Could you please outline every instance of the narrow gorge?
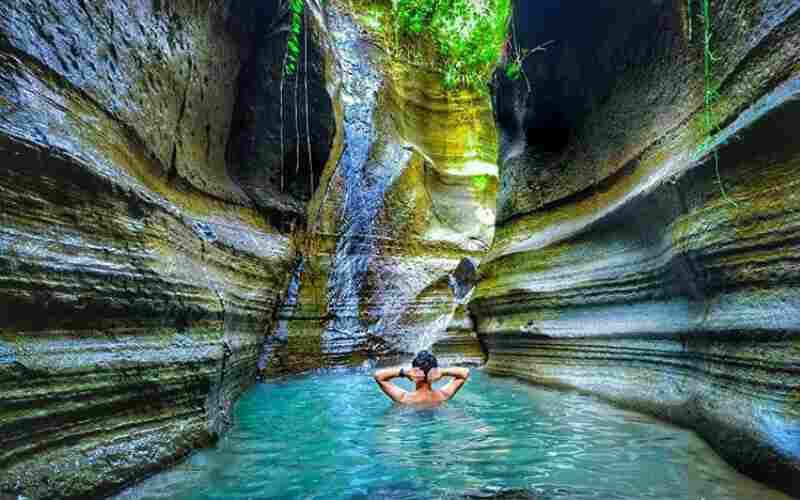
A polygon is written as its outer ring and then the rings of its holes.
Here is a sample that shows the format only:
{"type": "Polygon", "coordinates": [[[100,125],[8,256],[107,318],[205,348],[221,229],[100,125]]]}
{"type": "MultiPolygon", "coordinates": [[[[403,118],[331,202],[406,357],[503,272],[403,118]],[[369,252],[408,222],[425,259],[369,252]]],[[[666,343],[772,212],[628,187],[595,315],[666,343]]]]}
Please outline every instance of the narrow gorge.
{"type": "Polygon", "coordinates": [[[692,430],[739,472],[793,497],[800,496],[800,145],[800,5],[797,0],[507,0],[457,0],[504,29],[499,45],[488,30],[469,49],[494,58],[488,78],[473,80],[465,62],[483,64],[439,41],[404,33],[400,8],[411,0],[8,0],[0,8],[0,498],[90,498],[111,496],[217,442],[234,425],[234,403],[258,381],[376,364],[431,348],[443,363],[467,365],[534,384],[589,396],[692,430]],[[459,64],[443,65],[443,52],[459,64]]]}

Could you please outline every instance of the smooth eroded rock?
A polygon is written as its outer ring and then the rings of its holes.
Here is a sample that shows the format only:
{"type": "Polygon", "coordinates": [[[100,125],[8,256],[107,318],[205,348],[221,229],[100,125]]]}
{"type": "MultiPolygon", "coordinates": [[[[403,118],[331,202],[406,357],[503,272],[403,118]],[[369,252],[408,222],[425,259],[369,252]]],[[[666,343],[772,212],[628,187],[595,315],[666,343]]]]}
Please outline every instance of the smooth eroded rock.
{"type": "Polygon", "coordinates": [[[227,425],[232,402],[255,379],[257,357],[295,259],[291,238],[264,220],[252,199],[228,173],[225,156],[236,98],[239,69],[251,51],[252,4],[235,2],[89,2],[67,0],[55,2],[5,2],[0,5],[0,442],[0,493],[35,498],[85,498],[111,492],[166,465],[215,438],[227,425]]]}
{"type": "Polygon", "coordinates": [[[493,246],[481,264],[479,285],[468,306],[489,356],[489,371],[523,377],[538,383],[577,388],[694,428],[738,469],[795,495],[800,494],[800,407],[798,265],[800,199],[795,195],[800,154],[796,141],[800,94],[800,8],[796,1],[742,1],[733,9],[712,1],[713,84],[720,94],[706,115],[703,102],[703,22],[697,2],[692,2],[691,37],[685,2],[621,3],[591,11],[598,19],[615,18],[615,30],[584,29],[571,13],[578,3],[568,1],[522,28],[529,47],[557,39],[544,53],[531,55],[525,67],[534,92],[528,93],[525,80],[502,82],[495,99],[501,133],[499,219],[493,246]],[[556,116],[558,108],[572,114],[556,116]],[[564,135],[546,135],[561,129],[564,135]]]}

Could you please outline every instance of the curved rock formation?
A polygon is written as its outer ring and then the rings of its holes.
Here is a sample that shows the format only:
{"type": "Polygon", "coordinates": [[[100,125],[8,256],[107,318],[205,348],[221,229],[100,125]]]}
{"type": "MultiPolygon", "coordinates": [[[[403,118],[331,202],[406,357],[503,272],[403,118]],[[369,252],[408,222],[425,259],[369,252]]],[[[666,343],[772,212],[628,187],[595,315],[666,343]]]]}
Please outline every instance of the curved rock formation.
{"type": "MultiPolygon", "coordinates": [[[[344,3],[332,2],[326,9],[336,71],[333,77],[341,81],[342,121],[342,156],[330,160],[309,210],[309,228],[300,250],[304,257],[296,293],[281,310],[275,333],[266,340],[265,372],[295,371],[362,360],[370,355],[394,352],[411,352],[430,345],[444,330],[457,305],[448,285],[448,277],[466,255],[478,258],[489,248],[493,234],[496,181],[496,135],[488,96],[443,90],[440,76],[383,53],[375,35],[344,3]]],[[[390,8],[390,2],[378,2],[378,7],[390,8]]]]}
{"type": "Polygon", "coordinates": [[[792,1],[755,1],[711,2],[713,69],[710,83],[719,94],[708,116],[704,109],[704,27],[699,2],[690,2],[691,18],[684,2],[622,2],[590,8],[580,21],[570,14],[581,2],[561,2],[551,9],[530,5],[519,35],[530,48],[555,39],[544,53],[533,54],[526,62],[527,80],[503,83],[495,95],[501,138],[497,233],[491,250],[480,266],[480,282],[469,306],[489,353],[488,367],[491,372],[516,375],[540,383],[578,388],[694,428],[740,470],[800,496],[800,322],[798,247],[800,243],[800,199],[796,195],[800,150],[797,143],[800,104],[800,5],[792,1]],[[613,20],[615,30],[586,27],[587,19],[600,26],[613,20]],[[709,118],[717,131],[707,136],[709,118]]]}
{"type": "MultiPolygon", "coordinates": [[[[280,199],[254,195],[225,157],[235,110],[259,104],[260,92],[238,94],[236,81],[241,67],[258,63],[254,31],[270,10],[249,2],[167,1],[20,1],[0,3],[0,443],[0,496],[8,494],[37,498],[84,498],[114,490],[161,467],[214,438],[226,424],[231,403],[255,379],[258,354],[296,257],[291,235],[268,222],[261,211],[303,222],[294,207],[303,205],[302,193],[289,192],[280,199]]],[[[324,132],[334,117],[320,108],[313,127],[324,132]]],[[[285,31],[269,43],[286,45],[285,31]]],[[[312,72],[311,87],[319,88],[319,78],[312,72]]],[[[237,160],[250,160],[247,150],[237,160]]]]}
{"type": "Polygon", "coordinates": [[[479,339],[472,319],[463,305],[459,305],[450,319],[444,335],[437,336],[432,348],[434,353],[442,364],[461,365],[465,364],[481,366],[486,362],[485,348],[479,339]]]}
{"type": "Polygon", "coordinates": [[[695,428],[738,468],[798,496],[800,464],[800,205],[795,174],[800,163],[800,5],[794,0],[712,0],[713,37],[707,37],[699,1],[629,0],[588,3],[581,0],[519,2],[515,40],[537,50],[527,57],[520,80],[495,79],[493,109],[487,96],[444,90],[440,76],[382,51],[375,25],[351,10],[355,4],[389,9],[389,0],[304,1],[303,54],[294,73],[284,70],[290,13],[276,1],[145,0],[18,0],[0,3],[0,438],[0,496],[85,498],[114,491],[213,440],[226,425],[230,404],[257,375],[355,362],[372,355],[432,347],[444,357],[479,363],[487,349],[489,371],[582,390],[695,428]]]}

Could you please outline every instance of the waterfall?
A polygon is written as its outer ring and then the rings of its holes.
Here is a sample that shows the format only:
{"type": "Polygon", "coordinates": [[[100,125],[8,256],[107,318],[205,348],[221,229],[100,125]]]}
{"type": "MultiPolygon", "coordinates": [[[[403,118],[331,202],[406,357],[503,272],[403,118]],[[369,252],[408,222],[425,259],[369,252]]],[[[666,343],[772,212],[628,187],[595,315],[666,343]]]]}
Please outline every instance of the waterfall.
{"type": "Polygon", "coordinates": [[[332,31],[340,35],[332,38],[342,66],[342,89],[344,137],[346,146],[338,165],[336,176],[331,182],[340,182],[344,189],[344,199],[342,204],[335,251],[327,284],[328,321],[321,338],[323,352],[330,354],[347,353],[369,333],[376,334],[362,318],[361,299],[369,264],[375,255],[378,232],[375,224],[383,203],[386,190],[399,173],[396,165],[405,163],[404,158],[391,162],[375,157],[372,149],[381,130],[374,125],[378,92],[382,82],[381,76],[365,53],[365,48],[359,34],[359,28],[350,17],[332,8],[330,19],[332,31]]]}

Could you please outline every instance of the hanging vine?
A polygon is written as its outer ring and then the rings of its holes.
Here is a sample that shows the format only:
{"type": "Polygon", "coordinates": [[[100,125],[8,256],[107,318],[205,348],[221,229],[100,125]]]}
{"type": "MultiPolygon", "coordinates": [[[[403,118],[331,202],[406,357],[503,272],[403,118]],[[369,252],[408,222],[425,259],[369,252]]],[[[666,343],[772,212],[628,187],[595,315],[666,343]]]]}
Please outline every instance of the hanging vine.
{"type": "Polygon", "coordinates": [[[512,4],[511,16],[509,22],[511,29],[511,39],[508,43],[507,56],[507,60],[504,69],[506,75],[510,80],[515,81],[522,77],[524,78],[528,89],[528,93],[532,92],[532,85],[527,75],[524,70],[523,63],[532,54],[546,51],[548,46],[554,42],[554,40],[550,40],[531,49],[520,47],[517,37],[516,30],[516,14],[514,5],[512,4]]]}
{"type": "Polygon", "coordinates": [[[308,77],[309,70],[308,51],[308,23],[306,23],[306,29],[304,29],[304,45],[303,50],[305,71],[304,74],[305,98],[305,115],[306,137],[309,171],[309,199],[313,198],[314,188],[314,183],[313,160],[311,146],[310,129],[309,106],[308,77]]]}
{"type": "MultiPolygon", "coordinates": [[[[300,130],[300,108],[299,104],[300,84],[300,76],[297,71],[303,67],[303,84],[304,100],[306,148],[308,159],[308,176],[309,198],[313,197],[314,185],[313,157],[311,143],[311,136],[308,81],[309,70],[308,29],[308,10],[304,0],[289,0],[290,26],[284,54],[283,69],[281,76],[281,112],[280,116],[281,126],[281,192],[285,190],[284,176],[285,172],[284,160],[286,152],[284,141],[284,126],[283,93],[284,81],[287,76],[294,77],[294,97],[295,165],[295,174],[300,174],[300,158],[302,149],[300,130]],[[303,35],[302,44],[300,39],[301,31],[303,35]],[[302,67],[300,59],[302,51],[302,67]]],[[[306,258],[319,254],[320,249],[318,238],[313,236],[310,229],[301,230],[298,226],[294,239],[299,242],[302,255],[306,258]]],[[[306,267],[304,273],[310,282],[314,302],[319,304],[320,300],[316,288],[315,272],[312,261],[306,261],[306,267]]]]}
{"type": "Polygon", "coordinates": [[[309,197],[313,197],[314,187],[313,157],[311,145],[308,80],[309,67],[308,46],[307,11],[304,0],[289,0],[290,27],[284,54],[283,69],[281,77],[281,154],[282,158],[281,175],[281,192],[285,192],[284,172],[285,168],[283,162],[286,151],[283,136],[284,121],[283,114],[283,95],[284,77],[289,76],[294,76],[294,103],[295,125],[295,173],[300,174],[300,154],[301,149],[300,124],[298,98],[300,81],[297,73],[300,66],[300,57],[301,51],[303,56],[303,79],[306,145],[308,160],[309,178],[308,176],[309,197]],[[302,49],[300,38],[301,30],[303,34],[302,49]]]}
{"type": "MultiPolygon", "coordinates": [[[[281,156],[280,181],[280,192],[284,193],[286,189],[285,155],[286,151],[284,129],[285,125],[284,114],[284,95],[285,77],[296,73],[300,48],[299,36],[304,18],[305,5],[303,0],[289,0],[290,27],[282,64],[281,78],[279,87],[280,95],[279,101],[280,109],[280,128],[281,156]]],[[[295,77],[295,93],[294,97],[295,107],[295,126],[297,145],[295,150],[299,152],[299,129],[297,113],[297,80],[295,77]]],[[[299,154],[296,153],[297,161],[296,170],[299,170],[299,154]]],[[[284,8],[282,0],[278,8],[284,8]]]]}
{"type": "MultiPolygon", "coordinates": [[[[714,82],[714,64],[717,60],[712,49],[712,43],[713,33],[710,4],[710,0],[701,0],[701,13],[703,20],[703,71],[704,93],[703,126],[705,138],[698,148],[700,154],[710,146],[713,135],[719,132],[718,120],[714,113],[714,107],[720,97],[717,86],[714,82]]],[[[739,206],[727,193],[719,171],[719,154],[716,148],[712,151],[716,178],[723,199],[734,206],[739,206]]],[[[691,24],[692,0],[688,0],[688,10],[690,17],[689,27],[690,39],[692,31],[691,24]]]]}

